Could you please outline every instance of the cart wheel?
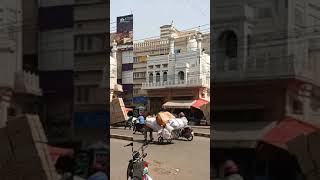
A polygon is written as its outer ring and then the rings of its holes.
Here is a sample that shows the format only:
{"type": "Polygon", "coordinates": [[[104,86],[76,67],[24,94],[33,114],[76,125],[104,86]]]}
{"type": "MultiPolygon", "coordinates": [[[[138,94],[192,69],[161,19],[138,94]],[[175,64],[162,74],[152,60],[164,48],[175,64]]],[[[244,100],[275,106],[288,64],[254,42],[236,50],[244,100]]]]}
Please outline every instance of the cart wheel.
{"type": "Polygon", "coordinates": [[[163,137],[159,137],[158,140],[159,143],[163,143],[163,137]]]}
{"type": "Polygon", "coordinates": [[[173,142],[172,141],[171,137],[170,139],[167,139],[168,144],[169,143],[173,142]]]}
{"type": "Polygon", "coordinates": [[[192,141],[193,139],[193,135],[189,136],[187,139],[188,141],[192,141]]]}

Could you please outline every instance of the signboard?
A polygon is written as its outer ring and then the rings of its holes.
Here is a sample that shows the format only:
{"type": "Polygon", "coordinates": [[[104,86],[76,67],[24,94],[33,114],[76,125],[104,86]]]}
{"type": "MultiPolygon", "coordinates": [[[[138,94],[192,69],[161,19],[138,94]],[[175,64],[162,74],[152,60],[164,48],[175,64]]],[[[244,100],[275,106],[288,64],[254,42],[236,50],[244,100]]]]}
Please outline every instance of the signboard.
{"type": "Polygon", "coordinates": [[[148,102],[148,97],[144,96],[140,96],[136,97],[133,97],[133,103],[138,104],[147,104],[148,102]]]}
{"type": "Polygon", "coordinates": [[[133,15],[129,15],[125,16],[117,17],[117,30],[116,41],[119,46],[124,45],[132,45],[133,43],[133,15]]]}
{"type": "Polygon", "coordinates": [[[90,128],[107,129],[107,128],[109,125],[109,116],[108,112],[75,112],[74,117],[74,128],[90,128]]]}

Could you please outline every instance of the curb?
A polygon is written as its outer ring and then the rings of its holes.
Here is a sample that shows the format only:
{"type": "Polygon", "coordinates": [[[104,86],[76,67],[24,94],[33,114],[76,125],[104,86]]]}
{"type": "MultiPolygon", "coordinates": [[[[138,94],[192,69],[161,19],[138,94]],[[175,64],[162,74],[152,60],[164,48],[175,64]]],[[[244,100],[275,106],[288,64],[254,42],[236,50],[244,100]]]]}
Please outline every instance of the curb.
{"type": "Polygon", "coordinates": [[[110,134],[110,138],[118,139],[130,141],[133,141],[133,137],[132,136],[128,136],[115,134],[110,134]]]}
{"type": "Polygon", "coordinates": [[[200,133],[198,133],[194,132],[194,135],[197,136],[203,137],[210,138],[210,134],[200,133]]]}

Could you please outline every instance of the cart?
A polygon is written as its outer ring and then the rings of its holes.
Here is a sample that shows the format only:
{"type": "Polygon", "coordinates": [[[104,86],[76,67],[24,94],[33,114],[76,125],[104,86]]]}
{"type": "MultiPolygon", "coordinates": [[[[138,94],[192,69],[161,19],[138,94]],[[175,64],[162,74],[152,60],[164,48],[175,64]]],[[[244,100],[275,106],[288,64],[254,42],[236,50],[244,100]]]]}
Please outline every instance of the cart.
{"type": "Polygon", "coordinates": [[[167,143],[171,143],[173,138],[171,133],[166,129],[163,127],[162,126],[162,130],[161,128],[158,132],[158,142],[162,144],[164,141],[167,141],[167,143]]]}

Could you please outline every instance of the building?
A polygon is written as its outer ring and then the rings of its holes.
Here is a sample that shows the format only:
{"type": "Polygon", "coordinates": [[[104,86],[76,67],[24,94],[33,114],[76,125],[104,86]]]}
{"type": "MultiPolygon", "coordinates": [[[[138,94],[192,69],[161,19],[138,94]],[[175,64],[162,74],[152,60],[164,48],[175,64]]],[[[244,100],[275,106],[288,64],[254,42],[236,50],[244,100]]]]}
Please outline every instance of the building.
{"type": "MultiPolygon", "coordinates": [[[[74,9],[72,1],[53,1],[43,0],[39,2],[39,24],[40,28],[38,32],[38,46],[34,45],[26,49],[37,49],[38,53],[38,67],[40,75],[40,85],[43,90],[42,107],[42,118],[45,123],[49,141],[55,144],[61,144],[72,141],[73,135],[72,123],[74,107],[73,85],[74,73],[74,32],[73,25],[74,27],[73,15],[74,9]],[[61,21],[57,21],[54,19],[64,19],[61,21]]],[[[31,35],[30,37],[26,37],[29,43],[31,35]]]]}
{"type": "Polygon", "coordinates": [[[0,127],[5,127],[9,119],[28,113],[39,115],[39,97],[43,94],[39,86],[39,79],[38,75],[24,69],[23,50],[22,36],[25,30],[23,28],[23,18],[22,16],[24,8],[22,1],[14,1],[6,0],[0,2],[0,35],[1,39],[0,46],[0,88],[0,127]],[[19,31],[15,30],[19,28],[19,31]]]}
{"type": "MultiPolygon", "coordinates": [[[[212,21],[213,31],[213,47],[211,51],[213,55],[214,85],[215,104],[214,109],[214,140],[211,145],[213,153],[212,159],[216,175],[221,175],[221,166],[224,160],[231,158],[238,162],[246,179],[253,179],[257,176],[277,178],[278,173],[283,175],[284,179],[296,179],[295,173],[302,173],[296,170],[297,162],[284,149],[274,146],[274,142],[265,142],[263,148],[271,144],[273,150],[270,156],[264,155],[260,156],[263,150],[256,146],[272,128],[276,126],[277,122],[288,123],[284,120],[289,116],[303,122],[319,124],[319,72],[320,65],[317,60],[319,53],[319,39],[317,31],[320,17],[320,1],[270,1],[262,0],[242,1],[232,0],[234,1],[214,0],[213,5],[213,17],[212,21]],[[274,154],[282,154],[275,158],[274,154]],[[282,158],[287,161],[278,160],[282,158]]],[[[280,135],[273,134],[280,141],[284,141],[280,135]]],[[[281,132],[291,131],[287,129],[281,132]]]]}
{"type": "Polygon", "coordinates": [[[73,124],[75,139],[80,141],[83,140],[85,144],[101,140],[101,137],[105,137],[105,131],[107,127],[108,115],[106,109],[106,94],[105,89],[101,87],[101,82],[106,60],[106,55],[107,41],[106,37],[107,31],[108,14],[100,12],[106,12],[109,6],[107,1],[103,0],[104,1],[75,1],[73,6],[74,40],[74,109],[73,124]]]}
{"type": "Polygon", "coordinates": [[[107,72],[106,65],[102,80],[102,87],[106,89],[110,89],[110,92],[108,92],[110,95],[110,101],[111,103],[113,99],[120,97],[122,92],[123,92],[122,85],[118,84],[117,81],[117,45],[115,41],[113,41],[112,46],[113,47],[112,50],[110,57],[110,68],[109,66],[110,71],[109,72],[110,76],[107,76],[108,70],[107,72]],[[107,81],[108,83],[108,79],[110,82],[108,87],[107,81]]]}
{"type": "MultiPolygon", "coordinates": [[[[175,38],[175,52],[179,53],[187,51],[187,42],[188,42],[187,38],[191,35],[197,33],[197,30],[180,31],[172,25],[164,25],[160,27],[160,38],[144,40],[143,42],[138,42],[134,43],[134,53],[133,76],[133,97],[134,95],[133,101],[135,106],[147,106],[149,99],[147,95],[147,90],[142,88],[142,84],[146,82],[147,60],[154,56],[169,55],[170,51],[169,34],[174,34],[175,38]]],[[[210,53],[210,33],[202,33],[202,47],[207,55],[210,53]]]]}
{"type": "Polygon", "coordinates": [[[152,113],[157,113],[163,107],[173,109],[190,109],[193,103],[199,99],[205,99],[209,100],[210,84],[210,56],[203,51],[202,44],[202,38],[201,33],[196,32],[193,34],[188,34],[189,36],[185,46],[180,46],[185,42],[180,42],[178,38],[175,38],[175,33],[171,32],[170,39],[165,39],[163,43],[161,40],[159,44],[166,43],[169,47],[169,54],[158,55],[154,56],[148,56],[147,61],[146,82],[142,84],[142,89],[146,90],[149,98],[149,107],[148,111],[152,113]]]}

